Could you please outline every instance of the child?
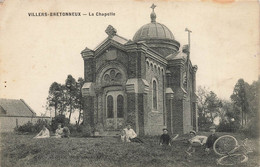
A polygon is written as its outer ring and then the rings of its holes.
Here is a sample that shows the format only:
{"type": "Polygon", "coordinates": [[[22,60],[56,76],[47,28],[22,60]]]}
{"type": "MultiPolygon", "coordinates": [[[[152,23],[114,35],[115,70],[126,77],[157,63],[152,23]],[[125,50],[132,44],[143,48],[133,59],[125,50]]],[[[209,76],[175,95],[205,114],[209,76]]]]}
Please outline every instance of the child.
{"type": "Polygon", "coordinates": [[[162,145],[167,145],[171,146],[170,140],[171,142],[171,137],[169,136],[168,131],[165,127],[163,130],[163,134],[161,135],[159,144],[162,145]]]}

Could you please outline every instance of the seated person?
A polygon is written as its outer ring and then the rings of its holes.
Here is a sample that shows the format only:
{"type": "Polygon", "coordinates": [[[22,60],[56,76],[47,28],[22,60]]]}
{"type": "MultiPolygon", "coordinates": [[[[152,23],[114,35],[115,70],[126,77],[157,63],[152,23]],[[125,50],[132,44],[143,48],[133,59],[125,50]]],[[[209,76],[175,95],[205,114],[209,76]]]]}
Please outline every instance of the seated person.
{"type": "Polygon", "coordinates": [[[42,130],[33,138],[49,138],[50,136],[50,132],[49,131],[45,126],[44,124],[42,130]]]}
{"type": "Polygon", "coordinates": [[[63,133],[62,138],[69,138],[70,134],[70,131],[68,127],[64,127],[63,129],[63,133]]]}
{"type": "Polygon", "coordinates": [[[163,130],[163,134],[161,135],[159,144],[162,145],[167,145],[171,146],[170,141],[171,141],[171,137],[169,136],[168,131],[165,127],[163,130]]]}
{"type": "Polygon", "coordinates": [[[126,142],[134,142],[143,143],[143,141],[141,139],[137,138],[137,135],[133,129],[132,129],[130,124],[127,124],[127,126],[123,131],[125,132],[122,134],[125,134],[121,136],[121,139],[126,142]]]}
{"type": "Polygon", "coordinates": [[[205,143],[206,148],[205,151],[208,152],[210,151],[210,148],[213,148],[214,143],[217,139],[218,137],[215,132],[216,132],[215,126],[211,126],[210,128],[211,136],[210,134],[206,141],[206,145],[205,143]]]}
{"type": "Polygon", "coordinates": [[[61,128],[61,124],[58,124],[58,127],[55,132],[55,138],[61,138],[63,134],[63,128],[61,128]]]}
{"type": "Polygon", "coordinates": [[[124,129],[121,131],[121,138],[122,142],[126,142],[126,133],[124,129]]]}
{"type": "Polygon", "coordinates": [[[189,146],[187,150],[186,151],[187,154],[190,155],[195,152],[195,147],[202,146],[206,143],[207,137],[205,136],[200,136],[195,134],[197,133],[193,130],[191,131],[190,132],[190,139],[188,140],[190,145],[189,146]]]}

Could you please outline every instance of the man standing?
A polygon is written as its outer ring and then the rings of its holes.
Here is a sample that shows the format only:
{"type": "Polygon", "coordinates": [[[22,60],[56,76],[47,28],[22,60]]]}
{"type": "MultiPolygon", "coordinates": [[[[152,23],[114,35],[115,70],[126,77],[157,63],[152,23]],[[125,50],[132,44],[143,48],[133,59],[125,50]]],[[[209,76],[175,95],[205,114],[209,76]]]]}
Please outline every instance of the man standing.
{"type": "Polygon", "coordinates": [[[210,134],[209,137],[208,137],[205,145],[206,147],[205,151],[208,152],[210,151],[210,148],[212,148],[214,144],[214,143],[217,139],[218,138],[215,132],[216,132],[215,126],[214,125],[210,127],[211,136],[210,134]]]}

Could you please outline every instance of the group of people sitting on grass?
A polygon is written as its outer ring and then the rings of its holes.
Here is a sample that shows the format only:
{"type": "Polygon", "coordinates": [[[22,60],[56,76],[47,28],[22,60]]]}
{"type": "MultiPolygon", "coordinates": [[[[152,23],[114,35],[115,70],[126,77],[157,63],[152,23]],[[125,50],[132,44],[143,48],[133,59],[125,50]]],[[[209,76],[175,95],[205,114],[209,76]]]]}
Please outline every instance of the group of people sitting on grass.
{"type": "MultiPolygon", "coordinates": [[[[57,138],[69,138],[70,134],[70,131],[68,127],[63,127],[62,129],[61,124],[58,124],[58,127],[55,132],[55,136],[52,137],[57,138]]],[[[47,129],[45,125],[44,124],[42,130],[33,138],[50,138],[50,131],[47,129]]]]}
{"type": "MultiPolygon", "coordinates": [[[[189,139],[187,139],[189,145],[187,150],[185,152],[189,155],[190,155],[195,152],[195,148],[198,147],[205,146],[205,151],[208,152],[210,151],[210,148],[212,148],[214,143],[217,139],[218,138],[215,132],[215,126],[211,126],[210,129],[211,135],[210,133],[209,137],[197,135],[195,131],[191,130],[189,134],[190,135],[189,139]]],[[[130,124],[127,124],[126,128],[122,130],[121,136],[121,140],[124,142],[131,142],[144,143],[141,139],[137,137],[137,135],[133,129],[132,129],[130,124]]],[[[171,142],[175,140],[178,136],[177,134],[173,139],[169,136],[167,128],[163,128],[163,133],[160,137],[159,144],[162,145],[171,145],[171,142]]],[[[58,124],[58,128],[56,129],[54,138],[69,138],[70,132],[68,127],[61,127],[61,124],[58,124]]],[[[43,124],[43,129],[33,138],[48,138],[50,137],[50,133],[48,129],[43,124]]]]}
{"type": "MultiPolygon", "coordinates": [[[[195,151],[196,147],[205,147],[205,150],[208,154],[214,143],[217,139],[218,138],[215,132],[215,126],[211,126],[210,129],[211,134],[207,137],[207,136],[196,135],[198,134],[193,130],[190,131],[189,135],[190,137],[185,141],[187,141],[189,146],[185,152],[189,155],[191,156],[195,151]]],[[[133,129],[132,129],[130,124],[128,124],[126,128],[122,130],[121,136],[121,140],[124,142],[132,142],[143,143],[143,142],[139,137],[138,139],[137,135],[133,129]]],[[[168,131],[165,127],[163,130],[163,134],[160,137],[159,144],[162,145],[167,145],[171,146],[172,141],[176,140],[177,139],[179,135],[178,134],[173,138],[172,139],[168,133],[168,131]]]]}

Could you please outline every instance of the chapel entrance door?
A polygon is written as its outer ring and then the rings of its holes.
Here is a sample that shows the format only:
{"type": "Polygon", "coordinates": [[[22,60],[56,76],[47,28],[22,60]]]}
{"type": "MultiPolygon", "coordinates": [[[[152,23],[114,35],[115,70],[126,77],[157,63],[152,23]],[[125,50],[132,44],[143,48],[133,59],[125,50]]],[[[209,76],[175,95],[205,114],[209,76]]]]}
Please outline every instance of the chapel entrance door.
{"type": "Polygon", "coordinates": [[[106,128],[109,130],[118,130],[123,128],[124,122],[125,101],[124,95],[122,91],[111,91],[107,93],[106,98],[106,128]]]}

